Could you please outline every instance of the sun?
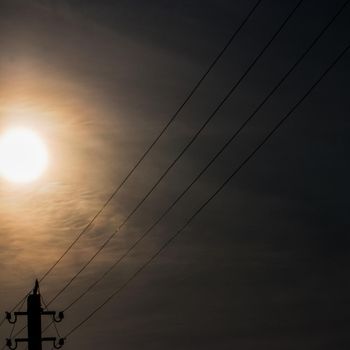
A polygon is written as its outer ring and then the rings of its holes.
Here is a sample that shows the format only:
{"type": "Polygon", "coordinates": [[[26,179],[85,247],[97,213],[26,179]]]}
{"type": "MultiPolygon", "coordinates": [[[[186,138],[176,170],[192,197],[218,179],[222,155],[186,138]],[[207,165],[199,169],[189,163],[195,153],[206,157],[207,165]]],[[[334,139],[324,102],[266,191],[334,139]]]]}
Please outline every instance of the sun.
{"type": "Polygon", "coordinates": [[[35,132],[30,129],[24,128],[14,128],[6,131],[0,137],[0,175],[4,178],[12,182],[21,183],[27,183],[35,180],[40,177],[46,169],[48,162],[48,154],[46,146],[39,136],[35,132]]]}

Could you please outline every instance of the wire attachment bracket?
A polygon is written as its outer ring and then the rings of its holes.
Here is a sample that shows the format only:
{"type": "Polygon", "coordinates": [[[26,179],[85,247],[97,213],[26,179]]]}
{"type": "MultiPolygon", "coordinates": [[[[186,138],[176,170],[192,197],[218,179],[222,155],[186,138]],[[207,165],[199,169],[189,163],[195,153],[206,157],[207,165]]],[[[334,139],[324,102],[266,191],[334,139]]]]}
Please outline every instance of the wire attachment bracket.
{"type": "Polygon", "coordinates": [[[14,350],[16,349],[18,345],[16,340],[15,345],[14,347],[12,344],[12,340],[8,338],[6,340],[6,345],[9,349],[14,350]]]}
{"type": "MultiPolygon", "coordinates": [[[[57,343],[57,338],[55,337],[43,337],[45,338],[41,338],[41,340],[42,342],[47,341],[52,341],[53,345],[53,346],[55,349],[59,349],[63,346],[65,342],[65,338],[60,338],[57,343]]],[[[14,350],[17,349],[19,341],[20,342],[28,342],[28,339],[26,338],[16,338],[15,341],[15,345],[13,345],[12,339],[8,338],[6,340],[6,345],[10,350],[14,350]]]]}
{"type": "Polygon", "coordinates": [[[60,338],[58,341],[57,345],[56,346],[56,341],[54,341],[53,345],[55,349],[59,349],[63,346],[65,342],[65,338],[60,338]]]}
{"type": "Polygon", "coordinates": [[[54,311],[42,311],[41,314],[44,315],[48,315],[52,316],[53,321],[57,323],[61,322],[64,318],[64,314],[63,311],[58,312],[54,311]]]}
{"type": "Polygon", "coordinates": [[[7,312],[6,310],[5,315],[6,313],[6,318],[10,324],[15,324],[17,321],[17,315],[14,314],[14,318],[12,321],[12,314],[11,312],[7,312]]]}

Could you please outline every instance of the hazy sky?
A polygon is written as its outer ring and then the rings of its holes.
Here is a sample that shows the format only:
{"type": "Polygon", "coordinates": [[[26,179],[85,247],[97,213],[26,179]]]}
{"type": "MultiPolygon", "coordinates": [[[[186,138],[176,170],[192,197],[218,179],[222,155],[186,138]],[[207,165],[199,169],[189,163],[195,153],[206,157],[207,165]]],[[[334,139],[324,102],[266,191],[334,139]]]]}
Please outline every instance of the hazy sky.
{"type": "MultiPolygon", "coordinates": [[[[350,345],[349,220],[350,68],[348,52],[280,130],[224,190],[166,250],[105,307],[68,339],[64,349],[200,349],[338,349],[348,349],[350,345]]],[[[0,310],[9,310],[62,253],[93,216],[155,138],[255,3],[251,1],[158,1],[0,0],[0,132],[14,125],[27,126],[37,131],[47,144],[50,156],[49,168],[43,177],[33,183],[19,186],[0,180],[0,290],[0,310]]],[[[290,21],[255,67],[185,155],[112,242],[50,308],[61,310],[98,277],[151,225],[257,106],[345,1],[304,0],[290,21]]],[[[182,113],[93,226],[41,285],[42,296],[48,301],[74,275],[137,204],[242,74],[297,2],[264,0],[182,113]]],[[[312,84],[350,41],[350,9],[350,4],[302,63],[228,149],[165,219],[101,284],[67,312],[58,329],[64,334],[82,319],[131,276],[186,220],[208,197],[312,84]]],[[[0,327],[0,334],[4,342],[10,331],[9,324],[0,327]]]]}

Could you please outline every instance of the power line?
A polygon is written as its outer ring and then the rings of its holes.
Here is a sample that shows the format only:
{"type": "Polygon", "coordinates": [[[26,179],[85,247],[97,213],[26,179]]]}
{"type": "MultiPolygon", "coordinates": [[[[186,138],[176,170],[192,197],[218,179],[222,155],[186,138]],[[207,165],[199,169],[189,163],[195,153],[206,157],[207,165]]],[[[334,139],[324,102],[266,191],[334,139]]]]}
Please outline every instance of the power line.
{"type": "MultiPolygon", "coordinates": [[[[12,338],[16,325],[16,322],[15,322],[12,327],[9,337],[10,338],[12,338]]],[[[25,301],[24,299],[19,309],[20,312],[21,310],[22,309],[25,302],[25,301]]]]}
{"type": "MultiPolygon", "coordinates": [[[[56,333],[59,339],[61,338],[61,337],[60,333],[56,324],[56,322],[52,322],[41,332],[43,333],[52,325],[53,325],[56,333]]],[[[44,299],[42,295],[40,295],[44,306],[45,306],[45,309],[48,309],[48,306],[44,299]]]]}
{"type": "Polygon", "coordinates": [[[260,4],[262,0],[258,0],[241,23],[231,36],[227,43],[215,58],[200,79],[195,85],[187,96],[184,101],[176,111],[158,135],[146,150],[141,157],[132,168],[106,201],[95,215],[64,252],[57,260],[40,279],[39,282],[43,281],[47,276],[57,265],[71,249],[80,238],[83,234],[84,235],[91,226],[108,205],[111,201],[124,185],[160,139],[174,121],[175,121],[179,114],[201,85],[202,83],[214,67],[224,54],[241,30],[260,4]]]}
{"type": "MultiPolygon", "coordinates": [[[[59,338],[61,338],[57,327],[55,322],[51,322],[48,327],[45,328],[45,331],[53,324],[55,331],[59,338]]],[[[15,338],[24,331],[27,327],[27,325],[25,325],[14,335],[14,339],[15,338]]],[[[14,330],[17,323],[15,322],[12,327],[12,329],[10,333],[9,339],[11,339],[13,335],[14,330]]],[[[47,306],[44,299],[42,295],[40,295],[42,301],[46,309],[47,309],[47,306]]],[[[21,310],[26,300],[25,297],[22,301],[19,311],[21,310]]],[[[7,344],[6,344],[0,349],[3,350],[7,347],[7,344]]],[[[28,346],[25,348],[28,350],[28,346]]],[[[12,311],[9,313],[12,313],[13,309],[12,311]]],[[[7,319],[5,316],[5,320],[7,319]]],[[[55,348],[55,346],[52,347],[55,348]]]]}
{"type": "Polygon", "coordinates": [[[154,260],[158,257],[163,250],[185,229],[206,206],[221,192],[232,179],[255,155],[287,120],[298,107],[310,94],[314,89],[346,53],[350,48],[350,43],[343,50],[321,75],[316,81],[299,100],[290,110],[275,126],[265,137],[233,172],[221,185],[193,214],[177,232],[169,238],[153,256],[149,259],[120,287],[115,291],[101,304],[96,308],[86,317],[68,332],[65,337],[68,337],[78,329],[90,319],[114,297],[118,294],[138,275],[154,260]]]}
{"type": "MultiPolygon", "coordinates": [[[[13,323],[9,337],[10,338],[12,338],[14,332],[17,324],[16,322],[14,323],[13,323]]],[[[23,299],[22,299],[19,305],[19,312],[22,309],[26,300],[25,298],[23,299]]],[[[18,331],[15,335],[15,337],[23,331],[26,327],[25,325],[23,328],[18,331]]],[[[8,346],[6,344],[0,349],[3,350],[8,346]]],[[[6,316],[4,320],[7,320],[6,316]]],[[[3,323],[2,321],[1,325],[3,323]]],[[[17,306],[16,307],[17,309],[17,306]]],[[[11,312],[12,314],[12,311],[11,312]]]]}
{"type": "Polygon", "coordinates": [[[244,128],[255,116],[259,111],[271,97],[274,93],[301,62],[315,45],[325,32],[345,8],[346,3],[333,17],[320,32],[307,48],[281,79],[253,112],[219,150],[212,158],[202,170],[172,203],[150,227],[143,233],[125,253],[121,256],[96,280],[80,295],[69,304],[63,311],[67,311],[111,272],[134,248],[143,240],[176,205],[192,187],[217,159],[240,133],[244,128]]]}
{"type": "MultiPolygon", "coordinates": [[[[235,31],[233,33],[225,45],[211,63],[199,80],[190,91],[184,101],[171,117],[170,119],[158,135],[142,155],[140,158],[118,186],[108,198],[101,207],[84,228],[67,248],[63,253],[38,281],[42,282],[61,261],[77,242],[88,230],[105,209],[120,190],[147,156],[159,140],[165,133],[170,126],[176,119],[180,113],[192,97],[202,84],[205,79],[213,69],[232,43],[233,41],[253,14],[262,1],[263,0],[258,0],[251,9],[235,31]]],[[[11,310],[11,312],[17,308],[21,303],[30,294],[30,290],[11,310]]],[[[0,323],[0,327],[4,324],[5,320],[4,318],[0,323]]]]}
{"type": "MultiPolygon", "coordinates": [[[[23,326],[19,331],[17,331],[13,337],[15,338],[24,331],[27,327],[27,325],[23,326]]],[[[2,350],[6,349],[7,347],[6,343],[1,349],[2,350]]]]}
{"type": "Polygon", "coordinates": [[[246,70],[221,101],[215,109],[192,137],[181,151],[163,173],[147,193],[111,235],[107,239],[75,275],[64,285],[48,303],[49,305],[70,286],[70,285],[90,264],[96,257],[108,244],[115,236],[126,224],[153,192],[179,160],[180,160],[185,153],[191,146],[214,117],[230,97],[236,90],[241,83],[255,65],[285,26],[303,1],[304,0],[300,0],[284,20],[272,37],[263,48],[251,63],[246,70]]]}
{"type": "MultiPolygon", "coordinates": [[[[205,79],[213,69],[214,67],[224,54],[252,15],[263,0],[258,0],[251,9],[238,27],[231,36],[228,41],[219,53],[214,59],[200,79],[190,91],[184,101],[172,116],[156,138],[146,150],[141,157],[114,191],[94,216],[68,247],[63,253],[38,281],[42,282],[60,262],[64,257],[72,248],[77,242],[88,230],[99,216],[105,209],[111,201],[124,185],[153,148],[166,131],[179,115],[182,110],[202,84],[205,79]]],[[[25,300],[30,293],[30,290],[10,311],[14,311],[19,306],[23,300],[25,300]]],[[[0,327],[3,325],[6,319],[4,318],[0,323],[0,327]]]]}
{"type": "MultiPolygon", "coordinates": [[[[31,292],[29,292],[10,310],[11,313],[16,309],[23,303],[21,302],[24,302],[30,293],[31,292]]],[[[6,320],[6,317],[4,317],[0,323],[0,328],[3,325],[6,320]]]]}

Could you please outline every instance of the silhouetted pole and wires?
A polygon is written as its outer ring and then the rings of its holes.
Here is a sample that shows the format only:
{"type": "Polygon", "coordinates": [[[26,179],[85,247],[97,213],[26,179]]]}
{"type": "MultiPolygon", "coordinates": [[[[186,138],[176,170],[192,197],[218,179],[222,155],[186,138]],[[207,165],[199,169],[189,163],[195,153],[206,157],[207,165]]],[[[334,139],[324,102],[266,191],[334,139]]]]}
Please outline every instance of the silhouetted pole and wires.
{"type": "Polygon", "coordinates": [[[75,332],[116,296],[151,263],[160,255],[162,251],[168,247],[175,239],[178,236],[184,231],[197,216],[228,184],[237,173],[243,168],[280,128],[289,118],[292,114],[329,72],[350,49],[350,44],[345,47],[345,48],[327,68],[316,81],[289,111],[275,126],[253,150],[234,171],[217,189],[193,214],[178,231],[167,240],[138,270],[123,284],[116,290],[102,303],[97,307],[81,321],[69,331],[66,333],[65,338],[66,338],[75,332]]]}
{"type": "MultiPolygon", "coordinates": [[[[234,31],[224,46],[215,57],[203,74],[190,91],[184,100],[159,133],[125,177],[100,208],[88,223],[61,255],[38,281],[41,282],[46,278],[67,254],[78,241],[88,230],[109,204],[148,155],[168,129],[178,117],[180,113],[190,100],[227,50],[245,25],[254,13],[262,1],[263,0],[258,0],[249,11],[237,28],[234,31]]],[[[29,291],[11,310],[11,312],[17,309],[30,293],[29,291]]],[[[0,327],[5,323],[6,317],[0,323],[0,327]]]]}
{"type": "Polygon", "coordinates": [[[27,316],[27,320],[28,338],[14,338],[14,345],[11,338],[7,338],[6,344],[11,350],[15,350],[19,343],[28,343],[28,350],[42,350],[42,342],[52,342],[55,349],[61,348],[64,344],[64,339],[60,338],[57,343],[57,337],[42,337],[41,316],[52,316],[53,322],[60,322],[64,317],[63,312],[59,312],[56,318],[56,311],[44,311],[41,305],[41,297],[39,287],[39,282],[36,280],[34,288],[27,298],[27,311],[17,311],[12,314],[11,312],[6,312],[6,319],[12,324],[16,324],[18,316],[27,316]]]}
{"type": "Polygon", "coordinates": [[[91,263],[129,221],[146,201],[172,169],[194,143],[209,124],[228,100],[237,89],[245,78],[270,46],[294,14],[303,1],[304,0],[299,0],[283,21],[276,31],[249,65],[248,67],[231,88],[215,109],[204,122],[200,127],[192,136],[179,153],[152,186],[144,196],[110,236],[109,236],[90,258],[56,294],[48,303],[48,306],[57,299],[72,283],[91,263]]]}
{"type": "MultiPolygon", "coordinates": [[[[111,272],[121,260],[126,257],[144,237],[150,233],[155,227],[170,211],[190,189],[228,147],[269,100],[284,82],[299,65],[333,23],[344,10],[349,1],[347,0],[321,30],[295,62],[287,71],[267,95],[257,107],[225,143],[202,170],[195,178],[155,222],[123,255],[109,268],[80,295],[65,308],[65,312],[71,307],[89,291],[111,272]]],[[[299,1],[283,22],[276,32],[253,61],[238,81],[219,104],[214,111],[209,117],[205,123],[212,118],[213,118],[231,94],[256,63],[288,21],[296,10],[300,5],[302,1],[299,1]]],[[[56,295],[49,301],[48,306],[61,294],[66,290],[69,286],[78,276],[93,260],[102,250],[110,240],[120,229],[131,215],[129,215],[114,233],[110,236],[90,259],[69,281],[66,285],[62,287],[56,295]]],[[[201,130],[203,130],[203,125],[195,135],[194,135],[189,144],[196,138],[201,130]]]]}
{"type": "MultiPolygon", "coordinates": [[[[148,260],[143,264],[116,290],[81,321],[67,332],[66,337],[72,334],[90,319],[111,300],[117,295],[155,259],[159,256],[164,249],[182,232],[186,229],[195,218],[227,185],[236,175],[255,155],[268,141],[287,120],[292,114],[343,56],[349,51],[350,45],[348,45],[325,70],[306,92],[293,106],[275,126],[249,154],[230,175],[186,221],[181,228],[174,233],[148,260]]],[[[41,315],[52,315],[54,321],[58,321],[63,318],[63,314],[59,314],[59,319],[55,318],[55,312],[51,311],[44,311],[41,307],[39,286],[37,282],[32,292],[27,299],[27,312],[23,312],[19,311],[14,313],[15,320],[13,322],[11,313],[7,313],[7,318],[10,323],[15,323],[17,316],[27,315],[28,323],[28,338],[16,338],[14,347],[10,338],[7,343],[10,349],[15,349],[18,342],[28,342],[28,350],[41,350],[41,345],[42,341],[53,341],[54,346],[58,348],[62,346],[64,342],[63,338],[60,338],[58,343],[56,343],[57,338],[52,337],[42,338],[41,325],[41,315]]],[[[265,102],[269,99],[285,79],[294,69],[317,42],[323,34],[349,3],[347,0],[340,9],[314,40],[311,45],[292,68],[287,73],[267,97],[258,107],[259,110],[265,102]]],[[[66,310],[88,292],[86,291],[65,309],[66,310]]],[[[57,264],[59,261],[42,277],[43,280],[57,264]]],[[[238,131],[242,130],[252,117],[251,116],[238,131]]],[[[123,256],[123,257],[131,251],[135,247],[135,243],[123,256]]],[[[223,147],[222,152],[232,140],[231,138],[223,147]]],[[[60,292],[47,304],[50,304],[62,292],[60,292]]],[[[209,163],[209,167],[214,162],[218,155],[209,163]]],[[[70,283],[63,288],[64,291],[70,283]]],[[[111,267],[113,268],[120,260],[111,267]]],[[[95,280],[93,285],[97,285],[95,280]]],[[[91,284],[88,290],[91,290],[91,284]]],[[[98,281],[102,280],[99,277],[98,281]]],[[[238,134],[236,133],[233,138],[238,134]]],[[[204,172],[202,171],[199,176],[204,172]]],[[[194,182],[189,186],[191,187],[194,182]]],[[[139,239],[136,244],[141,240],[139,239]]]]}

